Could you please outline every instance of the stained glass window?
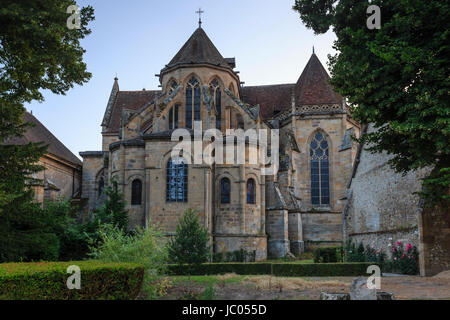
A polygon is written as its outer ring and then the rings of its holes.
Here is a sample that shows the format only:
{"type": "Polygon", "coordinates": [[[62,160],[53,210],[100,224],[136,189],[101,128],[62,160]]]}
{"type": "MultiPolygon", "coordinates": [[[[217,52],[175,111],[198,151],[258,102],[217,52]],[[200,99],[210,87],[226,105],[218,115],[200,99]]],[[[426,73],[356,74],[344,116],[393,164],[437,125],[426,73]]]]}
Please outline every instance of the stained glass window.
{"type": "Polygon", "coordinates": [[[222,178],[221,181],[221,203],[224,204],[229,204],[230,202],[230,198],[231,184],[229,179],[227,178],[222,178]]]}
{"type": "Polygon", "coordinates": [[[256,202],[256,191],[255,180],[251,178],[247,182],[247,203],[250,204],[255,204],[256,202]]]}
{"type": "Polygon", "coordinates": [[[329,172],[329,146],[325,136],[322,132],[318,131],[314,136],[310,144],[310,160],[311,182],[311,201],[313,205],[330,205],[330,195],[329,172]]]}
{"type": "Polygon", "coordinates": [[[221,100],[221,91],[219,83],[217,79],[215,79],[211,82],[210,89],[210,93],[214,100],[215,110],[216,108],[216,129],[221,130],[221,120],[222,115],[221,100]]]}
{"type": "Polygon", "coordinates": [[[179,128],[178,127],[179,111],[180,105],[177,104],[170,109],[169,114],[169,130],[175,129],[179,128]]]}
{"type": "Polygon", "coordinates": [[[201,120],[201,95],[200,97],[201,92],[199,83],[193,76],[188,83],[186,87],[186,110],[185,114],[186,118],[186,127],[193,129],[193,121],[201,120]]]}
{"type": "Polygon", "coordinates": [[[172,158],[168,161],[167,168],[167,178],[166,201],[169,202],[187,202],[187,186],[188,182],[187,177],[187,173],[188,169],[184,159],[180,157],[176,158],[172,158]]]}
{"type": "Polygon", "coordinates": [[[142,184],[141,180],[137,179],[134,179],[132,183],[132,188],[131,201],[131,205],[141,205],[142,197],[142,184]]]}

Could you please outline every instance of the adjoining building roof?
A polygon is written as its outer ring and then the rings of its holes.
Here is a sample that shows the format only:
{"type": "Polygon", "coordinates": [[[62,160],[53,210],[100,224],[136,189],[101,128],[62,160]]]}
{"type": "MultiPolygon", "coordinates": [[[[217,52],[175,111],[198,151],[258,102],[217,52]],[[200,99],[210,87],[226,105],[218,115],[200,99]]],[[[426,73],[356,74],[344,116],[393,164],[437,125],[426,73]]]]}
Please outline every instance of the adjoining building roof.
{"type": "Polygon", "coordinates": [[[295,99],[296,105],[328,104],[341,104],[343,100],[342,96],[334,91],[333,87],[328,82],[329,76],[327,72],[316,55],[313,53],[301,75],[295,87],[295,99]]]}
{"type": "Polygon", "coordinates": [[[157,94],[162,92],[159,90],[143,90],[139,91],[118,91],[114,100],[110,117],[107,125],[106,132],[111,133],[116,133],[119,131],[121,122],[122,112],[123,109],[134,110],[138,110],[146,104],[150,102],[155,98],[157,94]]]}
{"type": "Polygon", "coordinates": [[[233,68],[234,60],[230,59],[228,60],[223,57],[207,35],[203,29],[199,27],[195,31],[170,62],[162,71],[181,64],[209,64],[226,68],[231,69],[233,68]]]}
{"type": "Polygon", "coordinates": [[[280,84],[276,85],[248,86],[242,88],[242,101],[253,106],[259,104],[262,118],[265,119],[271,118],[276,112],[288,110],[291,108],[291,97],[295,84],[280,84]]]}
{"type": "Polygon", "coordinates": [[[25,145],[31,142],[36,143],[43,142],[48,145],[47,152],[70,163],[79,166],[83,165],[79,158],[74,155],[70,150],[47,129],[39,120],[30,113],[26,112],[23,118],[24,122],[28,122],[34,124],[34,127],[29,128],[22,137],[16,137],[8,139],[5,144],[25,145]]]}

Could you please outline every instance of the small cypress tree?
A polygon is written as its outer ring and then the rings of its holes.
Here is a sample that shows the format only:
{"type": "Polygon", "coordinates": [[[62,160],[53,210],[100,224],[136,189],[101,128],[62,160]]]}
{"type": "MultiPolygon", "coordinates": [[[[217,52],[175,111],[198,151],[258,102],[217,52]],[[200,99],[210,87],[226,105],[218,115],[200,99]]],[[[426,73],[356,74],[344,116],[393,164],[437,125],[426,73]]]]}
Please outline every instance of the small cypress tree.
{"type": "Polygon", "coordinates": [[[208,231],[200,225],[198,217],[193,209],[187,209],[176,228],[176,235],[169,240],[168,248],[169,254],[169,258],[172,262],[180,264],[198,264],[208,261],[209,247],[208,245],[209,239],[208,231]]]}
{"type": "Polygon", "coordinates": [[[101,207],[96,215],[96,219],[99,224],[111,224],[124,231],[126,231],[128,226],[128,211],[124,208],[126,208],[126,203],[124,199],[124,195],[118,190],[117,183],[114,178],[110,180],[113,187],[109,186],[105,188],[106,199],[102,207],[101,207]]]}

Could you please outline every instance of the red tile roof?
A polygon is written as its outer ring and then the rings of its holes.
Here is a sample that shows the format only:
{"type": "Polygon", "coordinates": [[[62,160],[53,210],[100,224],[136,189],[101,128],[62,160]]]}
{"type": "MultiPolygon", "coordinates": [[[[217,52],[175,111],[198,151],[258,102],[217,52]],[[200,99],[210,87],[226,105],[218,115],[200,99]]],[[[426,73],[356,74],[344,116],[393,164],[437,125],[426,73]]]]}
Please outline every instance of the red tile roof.
{"type": "Polygon", "coordinates": [[[202,28],[197,28],[195,32],[191,36],[165,68],[161,71],[164,72],[165,69],[182,64],[203,64],[203,63],[215,65],[231,69],[234,61],[229,62],[225,59],[223,57],[215,46],[202,28]]]}
{"type": "Polygon", "coordinates": [[[160,90],[142,90],[140,91],[118,91],[114,103],[112,111],[111,116],[108,123],[106,132],[113,133],[117,133],[120,128],[122,112],[123,109],[138,110],[146,104],[150,102],[155,98],[157,94],[161,92],[160,90]]]}
{"type": "Polygon", "coordinates": [[[81,166],[82,162],[59,140],[35,117],[30,113],[26,112],[23,118],[24,122],[28,122],[34,124],[34,127],[29,128],[22,137],[16,137],[8,139],[4,144],[10,144],[23,145],[32,142],[34,143],[43,142],[48,145],[48,153],[53,155],[75,165],[81,166]]]}
{"type": "Polygon", "coordinates": [[[287,110],[291,108],[291,93],[294,88],[295,84],[281,84],[277,85],[273,85],[251,86],[243,87],[242,92],[243,94],[242,101],[253,106],[259,103],[260,107],[261,113],[263,119],[267,119],[272,117],[275,113],[279,111],[283,111],[287,110]]]}
{"type": "Polygon", "coordinates": [[[295,88],[295,95],[296,105],[328,104],[342,104],[342,96],[334,91],[332,86],[328,82],[329,76],[328,74],[316,55],[313,53],[298,81],[295,88]]]}

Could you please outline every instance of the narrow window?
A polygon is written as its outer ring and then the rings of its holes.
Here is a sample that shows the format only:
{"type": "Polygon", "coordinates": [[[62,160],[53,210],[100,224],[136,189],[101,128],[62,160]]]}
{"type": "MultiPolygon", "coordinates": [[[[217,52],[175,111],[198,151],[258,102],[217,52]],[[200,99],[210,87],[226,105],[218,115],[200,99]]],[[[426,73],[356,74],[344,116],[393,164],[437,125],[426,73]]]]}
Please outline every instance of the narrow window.
{"type": "Polygon", "coordinates": [[[186,87],[186,110],[185,114],[186,118],[186,127],[193,129],[193,121],[201,120],[201,99],[200,92],[201,94],[199,82],[194,78],[191,78],[186,87]]]}
{"type": "Polygon", "coordinates": [[[137,179],[134,179],[132,183],[131,205],[141,205],[142,197],[142,184],[141,180],[137,179]]]}
{"type": "Polygon", "coordinates": [[[169,110],[169,130],[176,129],[178,128],[179,110],[180,106],[181,105],[177,104],[169,110]]]}
{"type": "Polygon", "coordinates": [[[231,185],[230,180],[227,178],[222,178],[221,181],[220,185],[221,187],[221,203],[224,204],[228,204],[230,203],[230,199],[231,185]]]}
{"type": "Polygon", "coordinates": [[[317,132],[314,136],[310,144],[310,160],[311,182],[311,201],[312,205],[320,206],[321,205],[330,205],[329,174],[329,146],[324,134],[321,132],[317,132]]]}
{"type": "Polygon", "coordinates": [[[172,81],[171,82],[169,88],[169,94],[173,92],[177,87],[178,85],[176,81],[174,80],[172,81]]]}
{"type": "Polygon", "coordinates": [[[251,178],[247,182],[247,203],[250,204],[255,204],[256,202],[256,191],[255,180],[251,178]]]}
{"type": "Polygon", "coordinates": [[[213,98],[215,108],[216,112],[216,129],[221,130],[222,111],[221,102],[221,91],[218,80],[214,79],[211,83],[210,88],[210,93],[213,98]]]}
{"type": "Polygon", "coordinates": [[[104,189],[104,181],[103,177],[101,177],[98,184],[98,198],[100,198],[103,193],[104,189]]]}
{"type": "Polygon", "coordinates": [[[168,202],[187,202],[187,186],[188,182],[187,177],[187,166],[183,158],[179,157],[179,158],[170,159],[167,164],[167,177],[166,200],[168,202]]]}

